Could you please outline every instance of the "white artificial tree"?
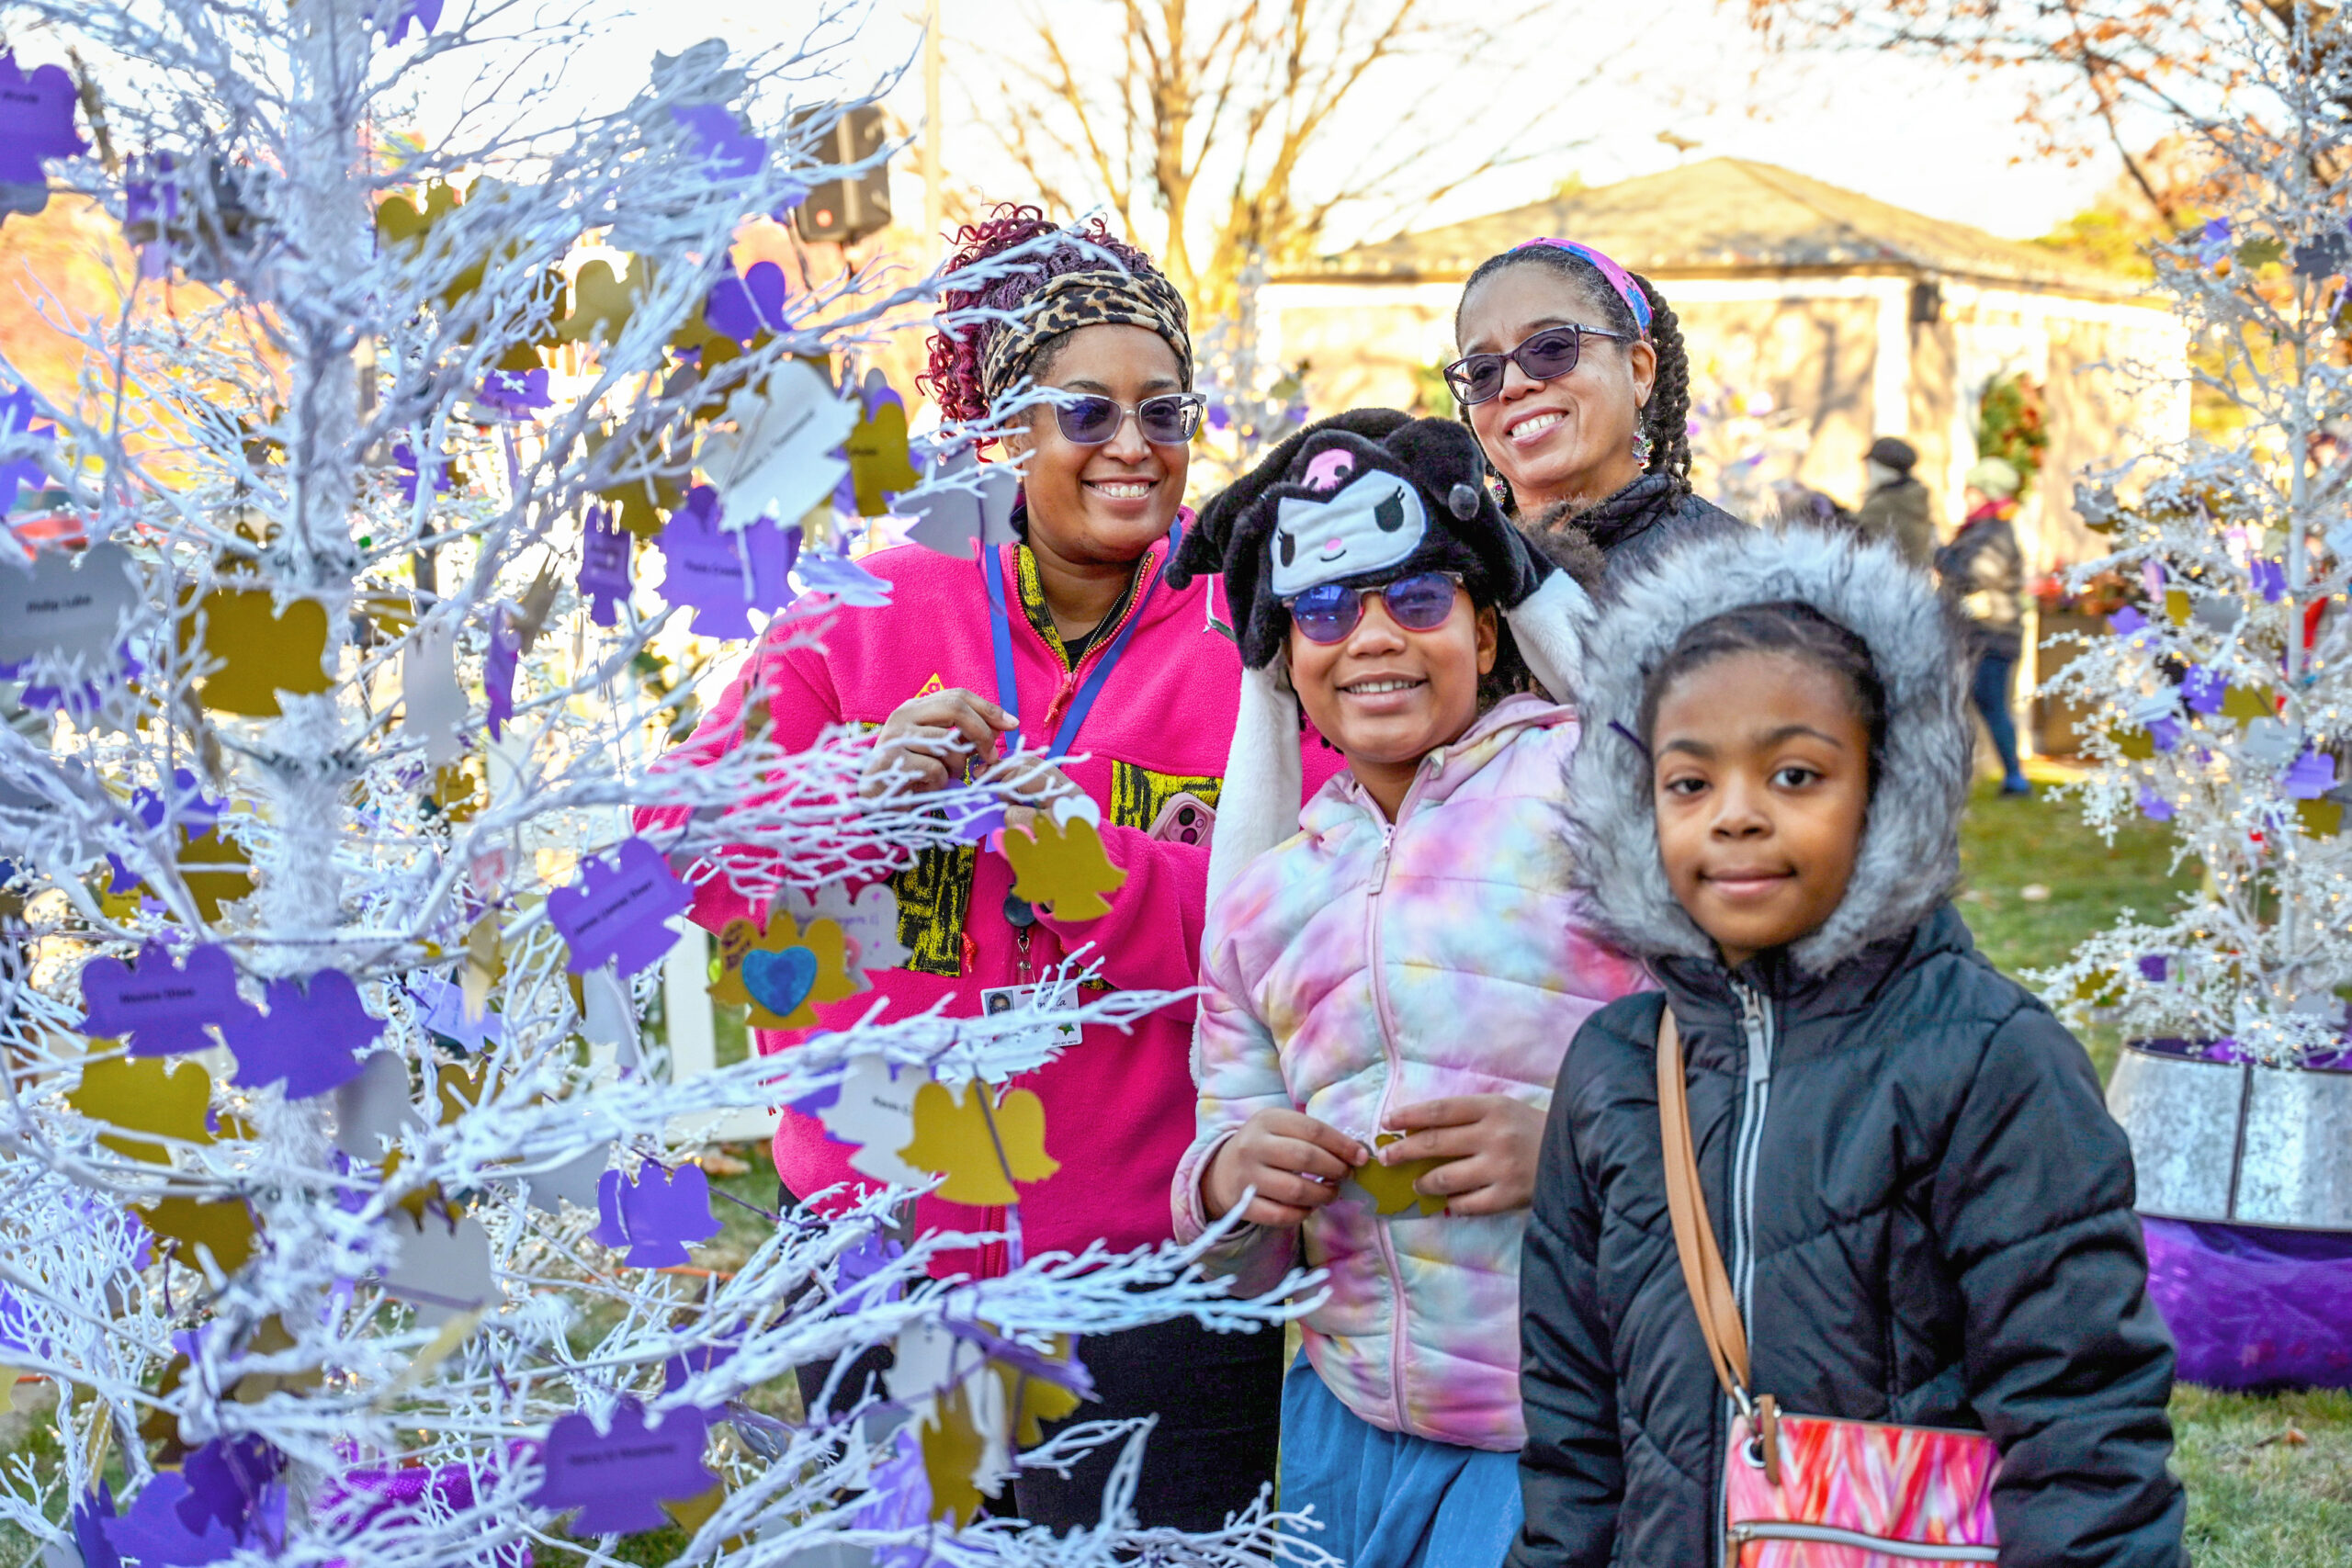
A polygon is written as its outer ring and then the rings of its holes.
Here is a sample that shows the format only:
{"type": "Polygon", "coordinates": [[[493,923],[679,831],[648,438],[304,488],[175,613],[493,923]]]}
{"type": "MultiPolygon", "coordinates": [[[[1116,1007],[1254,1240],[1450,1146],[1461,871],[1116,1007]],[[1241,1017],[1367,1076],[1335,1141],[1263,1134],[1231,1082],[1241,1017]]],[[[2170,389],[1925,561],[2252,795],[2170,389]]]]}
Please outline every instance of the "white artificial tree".
{"type": "MultiPolygon", "coordinates": [[[[686,602],[740,637],[773,615],[812,641],[880,587],[820,536],[856,404],[850,366],[882,321],[936,297],[936,282],[859,271],[792,296],[729,260],[736,231],[840,173],[813,152],[831,113],[804,101],[849,20],[821,17],[808,48],[743,61],[713,43],[651,62],[650,86],[597,113],[542,69],[595,21],[544,28],[498,0],[314,0],[233,8],[195,0],[68,0],[19,7],[16,39],[62,33],[88,73],[20,67],[8,103],[63,186],[96,195],[143,249],[119,316],[52,315],[86,350],[81,396],[43,399],[8,365],[0,480],[63,490],[88,541],[0,563],[0,649],[31,720],[0,729],[0,1362],[54,1385],[62,1459],[0,1465],[0,1517],[45,1544],[49,1562],[508,1562],[560,1540],[595,1562],[662,1503],[688,1527],[676,1561],[1046,1562],[1317,1561],[1261,1506],[1208,1537],[1139,1528],[1130,1509],[1140,1427],[1080,1421],[1015,1458],[1041,1417],[1083,1412],[1070,1340],[1188,1314],[1215,1327],[1276,1325],[1295,1309],[1200,1280],[1192,1250],[1030,1258],[989,1281],[931,1281],[927,1258],[967,1236],[889,1243],[896,1194],[786,1217],[732,1274],[663,1269],[716,1225],[670,1128],[678,1118],[844,1092],[877,1073],[920,1090],[909,1157],[957,1180],[951,1121],[1009,1187],[1036,1168],[997,1118],[996,1086],[1045,1059],[1062,1022],[1121,1023],[1170,998],[1116,992],[1085,1003],[1067,973],[1034,1011],[999,1019],[898,1018],[673,1084],[638,1029],[686,882],[728,875],[751,898],[804,911],[785,931],[808,966],[795,1000],[853,990],[890,944],[832,890],[969,836],[1011,784],[864,798],[856,735],[789,757],[759,733],[704,767],[660,766],[660,701],[630,671],[686,602]],[[1097,1529],[1059,1538],[973,1511],[1013,1465],[1058,1467],[1101,1443],[1127,1443],[1097,1529]],[[891,1390],[786,1427],[746,1400],[803,1364],[898,1348],[891,1390]]],[[[927,502],[948,534],[982,528],[978,484],[943,468],[927,502]]],[[[996,427],[1035,396],[1023,387],[948,441],[996,427]]]]}
{"type": "Polygon", "coordinates": [[[2105,1009],[2132,1039],[2180,1039],[2214,1058],[2292,1066],[2345,1047],[2346,985],[2352,985],[2352,834],[2346,833],[2346,744],[2352,739],[2352,621],[2345,599],[2352,560],[2352,141],[2342,114],[2352,95],[2352,34],[2340,13],[2299,6],[2285,30],[2244,18],[2222,39],[2244,82],[2223,114],[2197,122],[2211,220],[2154,254],[2159,280],[2211,357],[2198,360],[2197,382],[2236,414],[2240,428],[2225,443],[2196,438],[2153,451],[2077,490],[2078,513],[2112,541],[2112,553],[2071,570],[2075,587],[2113,572],[2143,584],[2144,606],[2118,613],[2048,686],[2091,711],[2085,748],[2099,768],[2080,792],[2091,822],[2109,831],[2140,815],[2167,823],[2177,838],[2176,864],[2200,872],[2200,885],[2170,910],[2130,913],[2043,977],[2048,996],[2083,1020],[2105,1009]]]}
{"type": "Polygon", "coordinates": [[[1252,468],[1264,451],[1306,423],[1310,416],[1299,367],[1266,364],[1258,299],[1266,280],[1263,257],[1253,254],[1238,276],[1232,314],[1202,324],[1196,343],[1196,383],[1210,400],[1205,436],[1195,460],[1207,462],[1212,473],[1228,482],[1252,468]]]}

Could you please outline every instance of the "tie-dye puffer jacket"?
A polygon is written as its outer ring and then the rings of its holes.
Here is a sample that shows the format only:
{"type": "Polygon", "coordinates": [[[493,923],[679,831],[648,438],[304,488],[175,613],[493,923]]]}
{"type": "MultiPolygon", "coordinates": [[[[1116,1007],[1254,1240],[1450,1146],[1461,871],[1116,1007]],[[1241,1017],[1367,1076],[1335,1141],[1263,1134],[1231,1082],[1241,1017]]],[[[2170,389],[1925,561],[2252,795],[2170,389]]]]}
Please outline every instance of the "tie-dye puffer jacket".
{"type": "MultiPolygon", "coordinates": [[[[1605,1002],[1646,985],[1639,966],[1588,933],[1573,916],[1560,814],[1565,770],[1579,733],[1571,709],[1517,695],[1489,709],[1461,739],[1425,759],[1392,828],[1351,773],[1336,775],[1301,813],[1304,831],[1250,864],[1208,914],[1196,1037],[1198,1135],[1178,1169],[1172,1193],[1177,1238],[1190,1241],[1205,1229],[1198,1182],[1211,1152],[1261,1109],[1296,1109],[1369,1143],[1391,1109],[1442,1097],[1503,1092],[1546,1109],[1565,1050],[1583,1021],[1605,1002]]],[[[1304,1321],[1306,1349],[1323,1382],[1360,1417],[1377,1427],[1489,1450],[1520,1448],[1518,1275],[1524,1212],[1488,1217],[1379,1213],[1373,1197],[1353,1181],[1296,1232],[1250,1226],[1224,1244],[1215,1262],[1246,1287],[1270,1288],[1295,1258],[1329,1272],[1329,1300],[1304,1321]]]]}

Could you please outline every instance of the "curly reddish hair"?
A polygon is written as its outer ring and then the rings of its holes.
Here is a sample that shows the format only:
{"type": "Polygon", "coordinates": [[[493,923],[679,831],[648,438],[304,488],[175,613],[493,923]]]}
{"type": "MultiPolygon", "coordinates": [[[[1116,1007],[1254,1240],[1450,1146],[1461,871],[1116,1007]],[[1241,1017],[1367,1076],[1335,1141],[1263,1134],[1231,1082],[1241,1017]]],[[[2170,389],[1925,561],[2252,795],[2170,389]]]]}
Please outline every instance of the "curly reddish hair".
{"type": "MultiPolygon", "coordinates": [[[[929,337],[927,371],[917,378],[917,386],[938,400],[944,419],[971,421],[986,414],[989,401],[982,387],[981,367],[988,343],[1005,327],[1001,321],[988,321],[964,330],[960,339],[942,330],[929,337]]],[[[1018,271],[995,277],[978,289],[947,289],[941,298],[944,311],[979,307],[1013,311],[1028,301],[1050,277],[1102,265],[1100,257],[1067,243],[1030,259],[1018,271]]],[[[982,221],[963,226],[955,236],[955,253],[943,270],[949,274],[989,259],[1014,246],[1062,231],[1038,207],[1007,203],[999,206],[982,221]]],[[[1159,276],[1159,270],[1147,254],[1113,236],[1099,215],[1075,232],[1088,243],[1116,257],[1132,273],[1159,276]]],[[[1054,345],[1050,340],[1039,349],[1038,363],[1049,361],[1054,345]]]]}

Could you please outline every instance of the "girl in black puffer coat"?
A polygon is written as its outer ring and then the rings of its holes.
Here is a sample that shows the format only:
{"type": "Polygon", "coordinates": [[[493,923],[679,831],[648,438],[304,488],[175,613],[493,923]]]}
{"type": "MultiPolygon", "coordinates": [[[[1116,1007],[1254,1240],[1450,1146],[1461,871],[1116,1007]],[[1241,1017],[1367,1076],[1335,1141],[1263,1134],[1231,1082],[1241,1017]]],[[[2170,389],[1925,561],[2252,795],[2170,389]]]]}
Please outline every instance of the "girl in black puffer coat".
{"type": "Polygon", "coordinates": [[[1747,1333],[1753,1392],[1796,1414],[1987,1432],[2002,1456],[1992,1503],[2003,1564],[2182,1565],[2183,1492],[2167,1469],[2173,1347],[2148,1297],[2130,1154],[2083,1049],[2036,999],[1984,961],[1951,903],[1972,741],[1954,631],[1931,588],[1889,547],[1796,530],[1690,542],[1620,588],[1591,634],[1583,746],[1571,767],[1571,830],[1593,922],[1649,964],[1666,988],[1612,1003],[1576,1035],[1554,1097],[1522,1265],[1525,1527],[1510,1557],[1516,1568],[1727,1562],[1721,1484],[1731,1417],[1687,1290],[1668,1219],[1655,1053],[1662,1004],[1678,1019],[1700,1185],[1747,1333]]]}

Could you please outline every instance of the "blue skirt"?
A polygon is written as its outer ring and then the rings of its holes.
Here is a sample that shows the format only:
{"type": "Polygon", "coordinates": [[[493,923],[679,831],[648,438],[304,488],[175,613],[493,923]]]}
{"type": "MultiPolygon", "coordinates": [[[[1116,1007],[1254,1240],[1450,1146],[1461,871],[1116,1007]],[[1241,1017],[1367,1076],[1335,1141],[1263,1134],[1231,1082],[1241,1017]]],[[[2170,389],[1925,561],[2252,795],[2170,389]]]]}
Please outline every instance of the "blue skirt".
{"type": "Polygon", "coordinates": [[[1327,1389],[1302,1353],[1286,1376],[1283,1403],[1280,1506],[1287,1513],[1310,1508],[1322,1529],[1296,1533],[1352,1568],[1498,1568],[1523,1519],[1517,1454],[1472,1449],[1384,1430],[1361,1420],[1327,1389]]]}

